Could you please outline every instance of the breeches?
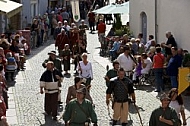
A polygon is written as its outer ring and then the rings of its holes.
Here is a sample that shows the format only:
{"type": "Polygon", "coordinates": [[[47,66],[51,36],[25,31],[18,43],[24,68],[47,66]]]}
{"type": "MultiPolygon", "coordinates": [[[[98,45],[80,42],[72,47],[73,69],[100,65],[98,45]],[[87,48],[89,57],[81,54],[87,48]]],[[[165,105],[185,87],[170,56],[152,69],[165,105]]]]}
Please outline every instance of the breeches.
{"type": "Polygon", "coordinates": [[[128,123],[128,102],[121,103],[115,102],[114,104],[113,111],[114,109],[113,120],[120,120],[121,123],[128,123]]]}

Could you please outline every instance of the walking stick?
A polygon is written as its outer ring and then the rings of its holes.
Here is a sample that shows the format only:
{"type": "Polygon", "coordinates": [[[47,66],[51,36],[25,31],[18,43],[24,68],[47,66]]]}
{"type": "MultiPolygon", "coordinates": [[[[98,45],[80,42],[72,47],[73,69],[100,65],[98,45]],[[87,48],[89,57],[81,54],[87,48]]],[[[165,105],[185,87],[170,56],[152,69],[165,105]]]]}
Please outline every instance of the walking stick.
{"type": "MultiPolygon", "coordinates": [[[[113,120],[111,116],[110,111],[109,104],[107,104],[108,116],[109,116],[111,120],[113,120]]],[[[110,97],[109,101],[112,101],[110,97]]]]}
{"type": "Polygon", "coordinates": [[[142,126],[143,126],[142,119],[139,112],[137,107],[135,103],[134,104],[135,108],[139,117],[141,125],[142,126]]]}

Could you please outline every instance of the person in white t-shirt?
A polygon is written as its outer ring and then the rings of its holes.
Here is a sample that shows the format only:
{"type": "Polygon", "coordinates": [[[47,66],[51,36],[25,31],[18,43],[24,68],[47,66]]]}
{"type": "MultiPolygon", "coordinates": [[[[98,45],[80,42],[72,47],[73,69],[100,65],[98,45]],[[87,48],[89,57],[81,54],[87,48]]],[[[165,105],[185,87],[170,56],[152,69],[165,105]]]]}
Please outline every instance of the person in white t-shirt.
{"type": "MultiPolygon", "coordinates": [[[[141,74],[148,74],[152,67],[152,62],[150,58],[148,57],[146,53],[143,53],[141,56],[142,62],[141,60],[142,66],[141,74]]],[[[133,81],[137,80],[136,79],[136,75],[137,77],[136,73],[136,71],[133,75],[133,81]]]]}
{"type": "Polygon", "coordinates": [[[79,78],[80,76],[83,80],[83,84],[87,87],[88,91],[91,86],[91,80],[93,80],[93,74],[91,61],[90,63],[87,59],[87,53],[83,53],[82,56],[82,61],[79,61],[77,68],[77,70],[79,73],[79,78]]]}
{"type": "Polygon", "coordinates": [[[185,113],[185,109],[182,96],[181,95],[180,93],[178,96],[178,89],[176,88],[172,88],[169,92],[169,97],[171,100],[169,104],[170,107],[174,108],[176,112],[179,119],[180,119],[180,115],[182,120],[182,121],[180,120],[181,125],[185,126],[186,125],[187,125],[185,113]]]}
{"type": "Polygon", "coordinates": [[[125,70],[126,74],[126,76],[130,76],[131,73],[134,67],[134,65],[135,63],[133,58],[131,54],[130,53],[130,47],[128,46],[126,46],[123,48],[124,52],[118,56],[117,60],[119,63],[120,64],[120,68],[123,68],[125,70]]]}
{"type": "Polygon", "coordinates": [[[154,38],[154,36],[153,35],[149,35],[149,40],[145,45],[145,51],[148,51],[151,45],[152,41],[154,38]]]}

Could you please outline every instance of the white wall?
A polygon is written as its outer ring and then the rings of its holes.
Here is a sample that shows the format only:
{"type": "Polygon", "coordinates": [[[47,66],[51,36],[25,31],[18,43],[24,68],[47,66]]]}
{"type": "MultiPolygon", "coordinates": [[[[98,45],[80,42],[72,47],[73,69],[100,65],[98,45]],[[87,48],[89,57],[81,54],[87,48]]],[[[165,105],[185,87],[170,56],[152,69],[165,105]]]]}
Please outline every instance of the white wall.
{"type": "Polygon", "coordinates": [[[21,2],[23,5],[22,10],[21,14],[22,13],[21,15],[22,19],[21,17],[22,23],[22,28],[26,27],[27,23],[30,23],[30,0],[22,0],[21,2]]]}
{"type": "Polygon", "coordinates": [[[36,8],[37,12],[35,13],[42,15],[45,13],[48,5],[48,0],[22,0],[21,4],[22,3],[23,4],[22,13],[22,20],[23,28],[24,28],[26,24],[31,23],[31,18],[32,20],[31,13],[31,3],[36,3],[36,8]],[[26,17],[28,18],[25,18],[26,17]]]}
{"type": "Polygon", "coordinates": [[[129,15],[130,27],[133,32],[133,33],[136,38],[138,34],[142,32],[141,24],[142,22],[141,23],[141,18],[140,14],[143,12],[145,12],[147,16],[147,41],[148,39],[148,35],[152,34],[153,36],[155,33],[155,6],[154,8],[155,3],[154,0],[131,0],[129,3],[129,9],[130,9],[129,13],[130,13],[129,15]]]}
{"type": "Polygon", "coordinates": [[[39,13],[42,15],[46,13],[47,8],[48,4],[48,0],[39,0],[39,13]]]}
{"type": "Polygon", "coordinates": [[[171,31],[173,34],[179,47],[181,47],[190,51],[189,37],[190,31],[190,0],[181,0],[183,1],[175,0],[158,0],[158,20],[159,24],[158,29],[158,41],[161,42],[167,39],[165,37],[165,32],[167,31],[171,31]]]}
{"type": "MultiPolygon", "coordinates": [[[[190,31],[190,22],[189,24],[190,16],[190,0],[181,0],[183,1],[175,0],[157,0],[158,2],[158,7],[157,14],[158,20],[157,18],[158,26],[158,43],[164,42],[167,40],[165,36],[166,31],[171,31],[175,38],[179,47],[181,47],[190,51],[189,37],[190,31]]],[[[155,7],[155,0],[131,0],[130,3],[130,27],[136,37],[139,32],[141,32],[141,23],[140,14],[143,10],[147,15],[147,19],[148,27],[147,35],[151,34],[155,34],[155,7]]]]}

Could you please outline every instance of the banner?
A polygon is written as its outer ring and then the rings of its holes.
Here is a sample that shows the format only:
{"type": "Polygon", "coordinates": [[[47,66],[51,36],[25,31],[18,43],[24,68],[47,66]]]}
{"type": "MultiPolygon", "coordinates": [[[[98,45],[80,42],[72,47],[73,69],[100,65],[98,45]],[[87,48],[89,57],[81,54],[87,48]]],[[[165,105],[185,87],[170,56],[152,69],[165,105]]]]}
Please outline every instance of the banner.
{"type": "Polygon", "coordinates": [[[80,20],[80,15],[79,4],[79,0],[71,0],[70,2],[71,4],[73,16],[74,21],[77,22],[80,20]]]}
{"type": "Polygon", "coordinates": [[[181,94],[185,89],[189,87],[190,83],[190,68],[186,67],[182,68],[177,69],[179,70],[179,79],[178,90],[178,94],[181,94]]]}

